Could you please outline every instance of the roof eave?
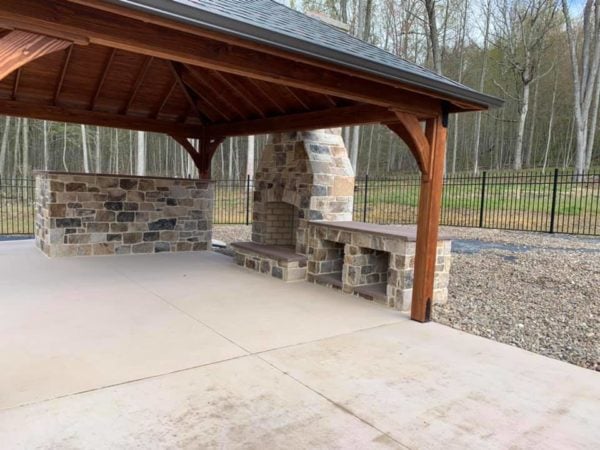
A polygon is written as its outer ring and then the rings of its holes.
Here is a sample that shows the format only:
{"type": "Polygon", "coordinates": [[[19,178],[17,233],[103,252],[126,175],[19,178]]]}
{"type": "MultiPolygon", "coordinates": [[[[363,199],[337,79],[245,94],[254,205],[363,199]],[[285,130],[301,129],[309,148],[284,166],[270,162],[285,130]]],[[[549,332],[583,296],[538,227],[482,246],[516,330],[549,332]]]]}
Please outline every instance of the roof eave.
{"type": "Polygon", "coordinates": [[[296,53],[326,62],[342,66],[388,79],[450,98],[462,103],[466,103],[476,108],[472,110],[481,110],[500,107],[505,103],[502,99],[465,88],[422,77],[416,74],[399,70],[370,60],[322,46],[289,36],[225,17],[196,9],[176,2],[169,2],[170,10],[164,10],[164,0],[103,0],[108,3],[115,4],[162,17],[178,22],[196,26],[241,38],[250,41],[296,53]],[[201,11],[203,17],[198,17],[201,11]]]}

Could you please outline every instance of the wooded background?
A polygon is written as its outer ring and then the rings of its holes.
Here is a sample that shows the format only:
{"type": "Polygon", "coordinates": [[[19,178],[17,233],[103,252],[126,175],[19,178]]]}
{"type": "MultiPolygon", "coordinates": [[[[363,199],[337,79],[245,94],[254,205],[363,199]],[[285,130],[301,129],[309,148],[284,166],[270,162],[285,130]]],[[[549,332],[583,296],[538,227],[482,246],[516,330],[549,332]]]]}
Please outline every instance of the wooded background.
{"type": "MultiPolygon", "coordinates": [[[[487,112],[455,115],[450,119],[446,166],[447,173],[530,168],[572,168],[578,173],[585,173],[591,166],[600,164],[600,139],[598,115],[600,104],[600,0],[571,1],[567,0],[289,0],[282,3],[317,17],[334,19],[347,32],[403,58],[424,66],[474,88],[505,99],[505,107],[487,112]]],[[[155,134],[17,118],[2,117],[0,121],[0,176],[5,178],[27,177],[35,169],[196,177],[196,170],[186,152],[168,136],[155,134]]],[[[384,127],[368,125],[343,129],[343,136],[358,175],[384,176],[417,170],[412,157],[401,142],[384,127]]],[[[267,136],[227,138],[213,158],[213,179],[238,179],[252,173],[267,136]]]]}

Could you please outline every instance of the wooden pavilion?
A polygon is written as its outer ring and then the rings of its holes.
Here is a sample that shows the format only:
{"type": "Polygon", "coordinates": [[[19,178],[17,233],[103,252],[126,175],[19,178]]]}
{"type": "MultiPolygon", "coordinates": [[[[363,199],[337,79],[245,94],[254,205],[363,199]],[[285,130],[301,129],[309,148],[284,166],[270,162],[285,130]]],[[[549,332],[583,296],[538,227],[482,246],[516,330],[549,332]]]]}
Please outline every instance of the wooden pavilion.
{"type": "Polygon", "coordinates": [[[170,135],[190,153],[202,178],[210,178],[210,161],[218,145],[229,136],[379,123],[386,125],[408,145],[422,173],[411,319],[423,322],[429,320],[434,277],[448,115],[452,113],[483,110],[503,104],[500,100],[480,93],[367,44],[325,24],[269,0],[239,1],[225,0],[1,0],[0,5],[0,114],[164,133],[170,135]],[[195,138],[199,148],[195,148],[187,138],[195,138]]]}

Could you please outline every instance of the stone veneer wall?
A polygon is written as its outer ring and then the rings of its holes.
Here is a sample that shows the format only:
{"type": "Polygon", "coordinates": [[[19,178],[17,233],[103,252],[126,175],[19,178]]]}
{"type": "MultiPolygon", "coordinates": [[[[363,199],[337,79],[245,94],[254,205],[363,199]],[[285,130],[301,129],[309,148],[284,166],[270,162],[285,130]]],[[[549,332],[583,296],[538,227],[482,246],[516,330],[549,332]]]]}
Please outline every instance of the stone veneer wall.
{"type": "Polygon", "coordinates": [[[306,236],[308,220],[346,221],[352,219],[352,211],[354,191],[354,174],[339,129],[326,129],[310,131],[284,133],[271,135],[270,140],[263,150],[255,178],[254,206],[252,232],[252,241],[261,244],[276,244],[279,236],[268,227],[269,202],[285,202],[297,208],[295,245],[297,253],[306,254],[306,236]]]}
{"type": "MultiPolygon", "coordinates": [[[[399,234],[397,236],[383,235],[372,231],[337,229],[333,224],[327,225],[312,221],[309,225],[308,242],[308,266],[307,280],[336,287],[328,281],[323,282],[321,276],[337,272],[342,264],[342,291],[349,293],[357,293],[356,288],[362,286],[386,283],[385,296],[387,305],[402,310],[407,310],[411,307],[416,243],[399,234]],[[339,251],[339,245],[345,246],[341,260],[332,259],[337,255],[332,250],[339,251]]],[[[438,240],[433,303],[445,303],[448,298],[448,288],[451,259],[451,241],[447,239],[438,240]]],[[[369,225],[375,229],[377,225],[369,225]]]]}
{"type": "Polygon", "coordinates": [[[92,174],[74,174],[55,172],[36,172],[36,220],[35,229],[37,246],[50,257],[170,252],[206,250],[210,246],[212,229],[213,185],[208,181],[92,174]]]}

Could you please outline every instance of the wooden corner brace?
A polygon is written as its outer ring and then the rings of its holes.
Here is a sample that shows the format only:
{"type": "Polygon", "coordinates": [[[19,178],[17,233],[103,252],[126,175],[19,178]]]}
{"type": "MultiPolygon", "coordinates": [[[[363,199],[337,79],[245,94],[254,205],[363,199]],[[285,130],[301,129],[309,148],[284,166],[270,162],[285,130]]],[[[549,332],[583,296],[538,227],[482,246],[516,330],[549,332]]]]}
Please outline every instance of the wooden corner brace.
{"type": "Polygon", "coordinates": [[[394,111],[397,121],[389,123],[386,123],[387,127],[402,139],[407,145],[414,157],[421,172],[423,177],[429,179],[431,169],[430,164],[431,156],[430,158],[431,148],[430,143],[425,134],[416,116],[404,112],[394,111]]]}
{"type": "Polygon", "coordinates": [[[21,67],[34,60],[54,52],[62,50],[72,45],[72,42],[39,34],[15,30],[0,38],[0,81],[21,67]]]}
{"type": "Polygon", "coordinates": [[[447,114],[442,111],[438,117],[427,119],[424,131],[416,116],[401,112],[394,111],[398,121],[385,124],[407,144],[417,163],[422,174],[419,202],[413,288],[411,311],[411,319],[421,322],[430,321],[433,298],[437,253],[437,246],[442,197],[446,139],[446,132],[447,114]]]}
{"type": "Polygon", "coordinates": [[[179,135],[172,134],[171,137],[185,149],[193,160],[199,172],[200,179],[211,179],[210,169],[212,158],[218,147],[222,143],[225,138],[223,137],[204,137],[198,140],[199,147],[197,150],[187,137],[179,135]]]}

